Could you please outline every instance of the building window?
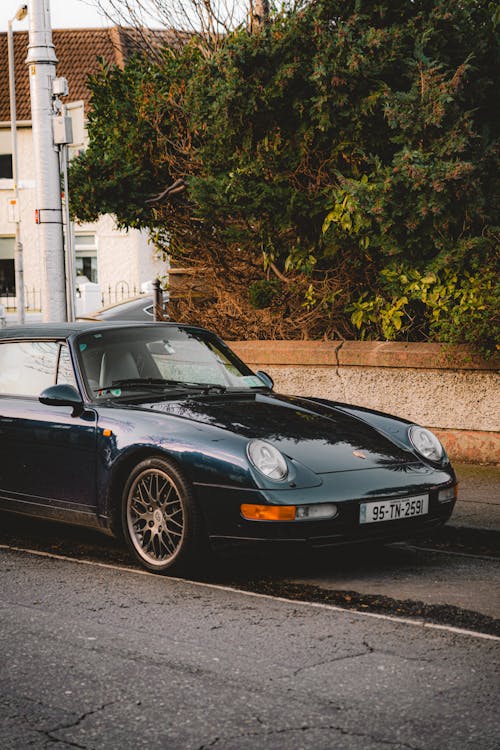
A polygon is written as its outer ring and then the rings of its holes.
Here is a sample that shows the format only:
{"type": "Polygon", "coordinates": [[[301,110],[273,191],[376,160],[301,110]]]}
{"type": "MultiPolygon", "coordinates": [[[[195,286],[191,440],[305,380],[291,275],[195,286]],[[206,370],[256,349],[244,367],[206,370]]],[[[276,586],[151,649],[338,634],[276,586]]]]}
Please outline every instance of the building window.
{"type": "Polygon", "coordinates": [[[15,295],[15,267],[14,263],[15,245],[15,239],[12,237],[0,237],[0,295],[15,295]]]}
{"type": "Polygon", "coordinates": [[[84,278],[93,283],[98,283],[97,256],[97,243],[95,234],[75,234],[75,241],[76,269],[77,279],[77,283],[84,283],[84,278]]]}
{"type": "Polygon", "coordinates": [[[13,179],[12,162],[12,146],[11,133],[10,129],[2,129],[0,132],[0,179],[13,179]]]}
{"type": "Polygon", "coordinates": [[[0,154],[0,179],[13,179],[12,154],[0,154]]]}

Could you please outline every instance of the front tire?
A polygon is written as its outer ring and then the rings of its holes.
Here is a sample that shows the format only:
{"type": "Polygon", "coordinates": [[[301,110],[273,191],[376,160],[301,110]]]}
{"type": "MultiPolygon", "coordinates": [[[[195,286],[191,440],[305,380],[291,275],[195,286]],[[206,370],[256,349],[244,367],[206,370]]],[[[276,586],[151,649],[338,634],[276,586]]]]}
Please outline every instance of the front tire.
{"type": "Polygon", "coordinates": [[[152,457],[141,462],[132,471],[124,487],[122,502],[122,528],[126,542],[135,558],[147,569],[159,573],[184,572],[194,569],[208,550],[208,542],[203,526],[201,515],[196,504],[191,485],[178,468],[166,458],[152,457]]]}

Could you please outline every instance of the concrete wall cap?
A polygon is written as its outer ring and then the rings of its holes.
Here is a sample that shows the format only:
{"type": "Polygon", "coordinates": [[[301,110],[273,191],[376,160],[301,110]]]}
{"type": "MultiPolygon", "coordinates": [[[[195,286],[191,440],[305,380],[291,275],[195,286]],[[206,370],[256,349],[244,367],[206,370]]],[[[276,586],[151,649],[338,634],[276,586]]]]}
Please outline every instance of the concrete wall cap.
{"type": "Polygon", "coordinates": [[[483,359],[467,345],[452,345],[436,343],[361,341],[315,341],[249,340],[227,342],[243,360],[250,364],[258,364],[260,368],[269,365],[310,366],[348,366],[406,368],[457,370],[478,370],[493,371],[500,368],[500,360],[498,356],[487,360],[483,359]]]}

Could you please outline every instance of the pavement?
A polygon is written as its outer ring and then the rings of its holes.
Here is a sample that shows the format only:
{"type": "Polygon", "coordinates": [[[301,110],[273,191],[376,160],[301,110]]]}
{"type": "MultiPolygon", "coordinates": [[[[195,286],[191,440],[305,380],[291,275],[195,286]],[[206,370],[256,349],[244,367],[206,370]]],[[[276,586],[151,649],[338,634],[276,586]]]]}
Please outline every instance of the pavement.
{"type": "Polygon", "coordinates": [[[459,483],[459,496],[452,517],[448,523],[448,527],[488,530],[492,532],[500,532],[500,467],[493,466],[454,464],[459,483]]]}

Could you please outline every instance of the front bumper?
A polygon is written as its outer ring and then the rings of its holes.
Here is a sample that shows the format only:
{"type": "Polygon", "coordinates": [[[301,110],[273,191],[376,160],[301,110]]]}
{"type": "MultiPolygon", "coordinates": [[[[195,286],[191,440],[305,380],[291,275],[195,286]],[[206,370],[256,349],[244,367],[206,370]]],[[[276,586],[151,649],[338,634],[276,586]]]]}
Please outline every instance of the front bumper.
{"type": "Polygon", "coordinates": [[[438,502],[439,491],[456,483],[453,473],[432,471],[427,474],[417,473],[406,486],[374,491],[372,470],[355,477],[349,472],[328,475],[320,488],[285,490],[274,492],[202,485],[196,485],[196,491],[205,519],[210,541],[249,541],[301,543],[317,548],[368,541],[393,541],[405,539],[444,524],[451,516],[456,501],[438,502]],[[297,505],[332,501],[338,508],[338,514],[334,519],[322,520],[268,521],[245,520],[239,511],[242,503],[297,505]],[[428,514],[404,519],[364,524],[359,523],[361,503],[408,497],[425,493],[429,496],[428,514]],[[353,496],[349,497],[345,481],[353,485],[350,490],[353,496]]]}

